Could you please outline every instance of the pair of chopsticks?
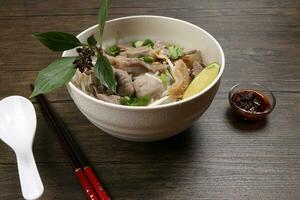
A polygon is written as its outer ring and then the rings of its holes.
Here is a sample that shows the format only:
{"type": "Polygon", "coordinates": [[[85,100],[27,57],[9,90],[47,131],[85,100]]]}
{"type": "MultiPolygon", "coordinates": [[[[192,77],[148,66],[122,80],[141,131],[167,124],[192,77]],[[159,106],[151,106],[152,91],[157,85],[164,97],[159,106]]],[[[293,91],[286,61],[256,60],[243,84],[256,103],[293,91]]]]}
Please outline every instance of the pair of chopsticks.
{"type": "MultiPolygon", "coordinates": [[[[79,147],[73,138],[70,132],[67,128],[59,118],[53,111],[49,104],[47,99],[44,95],[40,94],[35,97],[40,105],[42,112],[51,125],[55,130],[61,144],[63,146],[66,153],[74,170],[75,174],[79,181],[81,185],[89,200],[110,200],[109,196],[100,182],[98,178],[82,153],[79,147]]],[[[33,91],[34,87],[31,83],[31,88],[33,91]]]]}

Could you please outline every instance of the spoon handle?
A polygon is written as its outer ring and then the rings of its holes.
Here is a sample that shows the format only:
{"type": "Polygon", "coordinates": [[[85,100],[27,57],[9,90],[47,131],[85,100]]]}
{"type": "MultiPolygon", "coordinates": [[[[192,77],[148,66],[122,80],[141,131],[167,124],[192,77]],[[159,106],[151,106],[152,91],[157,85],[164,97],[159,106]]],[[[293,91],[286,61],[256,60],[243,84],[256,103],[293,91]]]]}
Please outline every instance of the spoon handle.
{"type": "Polygon", "coordinates": [[[38,171],[32,151],[33,150],[29,150],[29,151],[16,152],[19,176],[21,184],[22,194],[25,200],[26,199],[35,199],[39,198],[42,194],[44,190],[44,188],[38,171]]]}

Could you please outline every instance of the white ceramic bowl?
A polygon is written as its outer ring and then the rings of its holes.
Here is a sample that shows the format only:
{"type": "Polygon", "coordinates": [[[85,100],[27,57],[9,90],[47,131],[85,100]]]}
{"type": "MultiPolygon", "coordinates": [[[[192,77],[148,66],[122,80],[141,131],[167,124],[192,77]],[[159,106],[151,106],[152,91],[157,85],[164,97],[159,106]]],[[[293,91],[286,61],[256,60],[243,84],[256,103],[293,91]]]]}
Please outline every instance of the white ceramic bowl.
{"type": "MultiPolygon", "coordinates": [[[[71,82],[67,84],[68,91],[79,109],[93,124],[109,134],[122,139],[133,141],[154,141],[164,139],[175,135],[181,132],[187,128],[205,112],[211,103],[219,87],[221,77],[224,70],[225,60],[223,51],[217,40],[207,32],[199,27],[187,22],[177,19],[159,16],[131,16],[111,20],[106,23],[104,35],[104,47],[114,44],[117,41],[126,41],[139,40],[147,38],[156,39],[169,43],[173,43],[182,46],[186,49],[199,49],[202,53],[204,63],[218,62],[221,66],[220,72],[212,84],[208,86],[205,90],[194,96],[184,100],[164,105],[153,107],[132,107],[112,104],[104,102],[93,97],[89,96],[74,86],[71,82]]],[[[86,42],[87,38],[93,34],[98,36],[98,24],[82,32],[77,36],[81,42],[86,42]]],[[[76,55],[75,50],[70,50],[63,53],[63,57],[76,55]]]]}

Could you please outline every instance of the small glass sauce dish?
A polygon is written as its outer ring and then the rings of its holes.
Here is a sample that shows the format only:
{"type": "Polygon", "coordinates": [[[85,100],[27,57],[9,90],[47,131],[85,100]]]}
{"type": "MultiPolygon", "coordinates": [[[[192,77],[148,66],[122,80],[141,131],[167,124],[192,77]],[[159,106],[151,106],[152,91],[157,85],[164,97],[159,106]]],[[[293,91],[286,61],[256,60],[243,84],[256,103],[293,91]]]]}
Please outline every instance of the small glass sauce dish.
{"type": "Polygon", "coordinates": [[[264,119],[268,114],[272,112],[276,104],[276,100],[273,94],[270,90],[263,86],[257,83],[240,83],[235,85],[230,89],[229,96],[229,101],[232,108],[237,115],[245,120],[257,120],[264,119]]]}

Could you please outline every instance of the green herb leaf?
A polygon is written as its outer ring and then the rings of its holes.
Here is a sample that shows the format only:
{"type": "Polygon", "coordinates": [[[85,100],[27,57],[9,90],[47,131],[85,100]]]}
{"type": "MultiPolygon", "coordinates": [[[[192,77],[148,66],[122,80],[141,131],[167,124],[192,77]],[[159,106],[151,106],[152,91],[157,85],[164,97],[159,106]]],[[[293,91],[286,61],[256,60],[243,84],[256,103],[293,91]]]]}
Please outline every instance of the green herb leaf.
{"type": "Polygon", "coordinates": [[[154,42],[153,41],[149,39],[145,39],[144,41],[138,40],[140,41],[136,41],[132,43],[132,46],[136,48],[144,46],[149,46],[147,47],[153,48],[154,44],[154,42]]]}
{"type": "Polygon", "coordinates": [[[151,48],[153,48],[154,44],[154,42],[153,41],[149,39],[145,39],[144,44],[143,42],[143,46],[147,46],[151,48]]]}
{"type": "Polygon", "coordinates": [[[168,45],[169,54],[170,55],[168,55],[170,59],[175,60],[184,55],[183,50],[182,48],[176,45],[170,45],[169,47],[168,45]]]}
{"type": "Polygon", "coordinates": [[[150,56],[143,56],[139,58],[141,59],[139,60],[141,60],[149,64],[153,63],[155,60],[156,59],[150,56]]]}
{"type": "Polygon", "coordinates": [[[87,40],[89,46],[96,46],[97,42],[95,38],[94,39],[94,35],[91,35],[87,40]]]}
{"type": "Polygon", "coordinates": [[[112,45],[114,46],[109,47],[106,51],[109,55],[116,56],[120,53],[120,48],[116,45],[112,45]]]}
{"type": "Polygon", "coordinates": [[[95,74],[102,84],[108,88],[113,92],[116,93],[116,87],[117,83],[113,72],[111,64],[107,58],[101,54],[101,55],[98,56],[97,61],[95,65],[95,74]]]}
{"type": "Polygon", "coordinates": [[[123,96],[125,97],[121,97],[120,102],[122,105],[130,105],[132,101],[131,97],[127,96],[123,96]]]}
{"type": "Polygon", "coordinates": [[[162,75],[161,73],[159,77],[163,84],[167,86],[171,84],[171,80],[169,76],[164,73],[162,73],[162,75]]]}
{"type": "Polygon", "coordinates": [[[131,97],[125,96],[126,97],[121,97],[120,102],[122,105],[133,106],[147,106],[149,104],[150,100],[151,100],[149,96],[146,96],[138,98],[131,97]]]}
{"type": "Polygon", "coordinates": [[[75,61],[76,57],[64,57],[66,58],[61,58],[53,62],[46,68],[40,71],[35,81],[34,86],[34,90],[31,95],[30,97],[33,97],[39,94],[46,93],[53,91],[55,89],[64,85],[70,81],[74,75],[76,71],[76,67],[75,69],[74,66],[73,62],[75,61]]]}
{"type": "Polygon", "coordinates": [[[82,46],[81,42],[73,35],[69,33],[59,32],[46,32],[44,33],[35,33],[34,36],[42,43],[51,50],[54,51],[63,51],[68,50],[74,48],[78,46],[82,46]]]}
{"type": "Polygon", "coordinates": [[[137,42],[133,42],[133,47],[137,48],[138,47],[142,47],[144,43],[144,41],[135,41],[137,42]]]}
{"type": "Polygon", "coordinates": [[[103,36],[104,28],[106,20],[108,13],[109,8],[111,3],[111,0],[103,0],[100,11],[99,12],[99,17],[98,21],[99,25],[99,30],[100,41],[99,43],[101,48],[102,46],[103,36]]]}

